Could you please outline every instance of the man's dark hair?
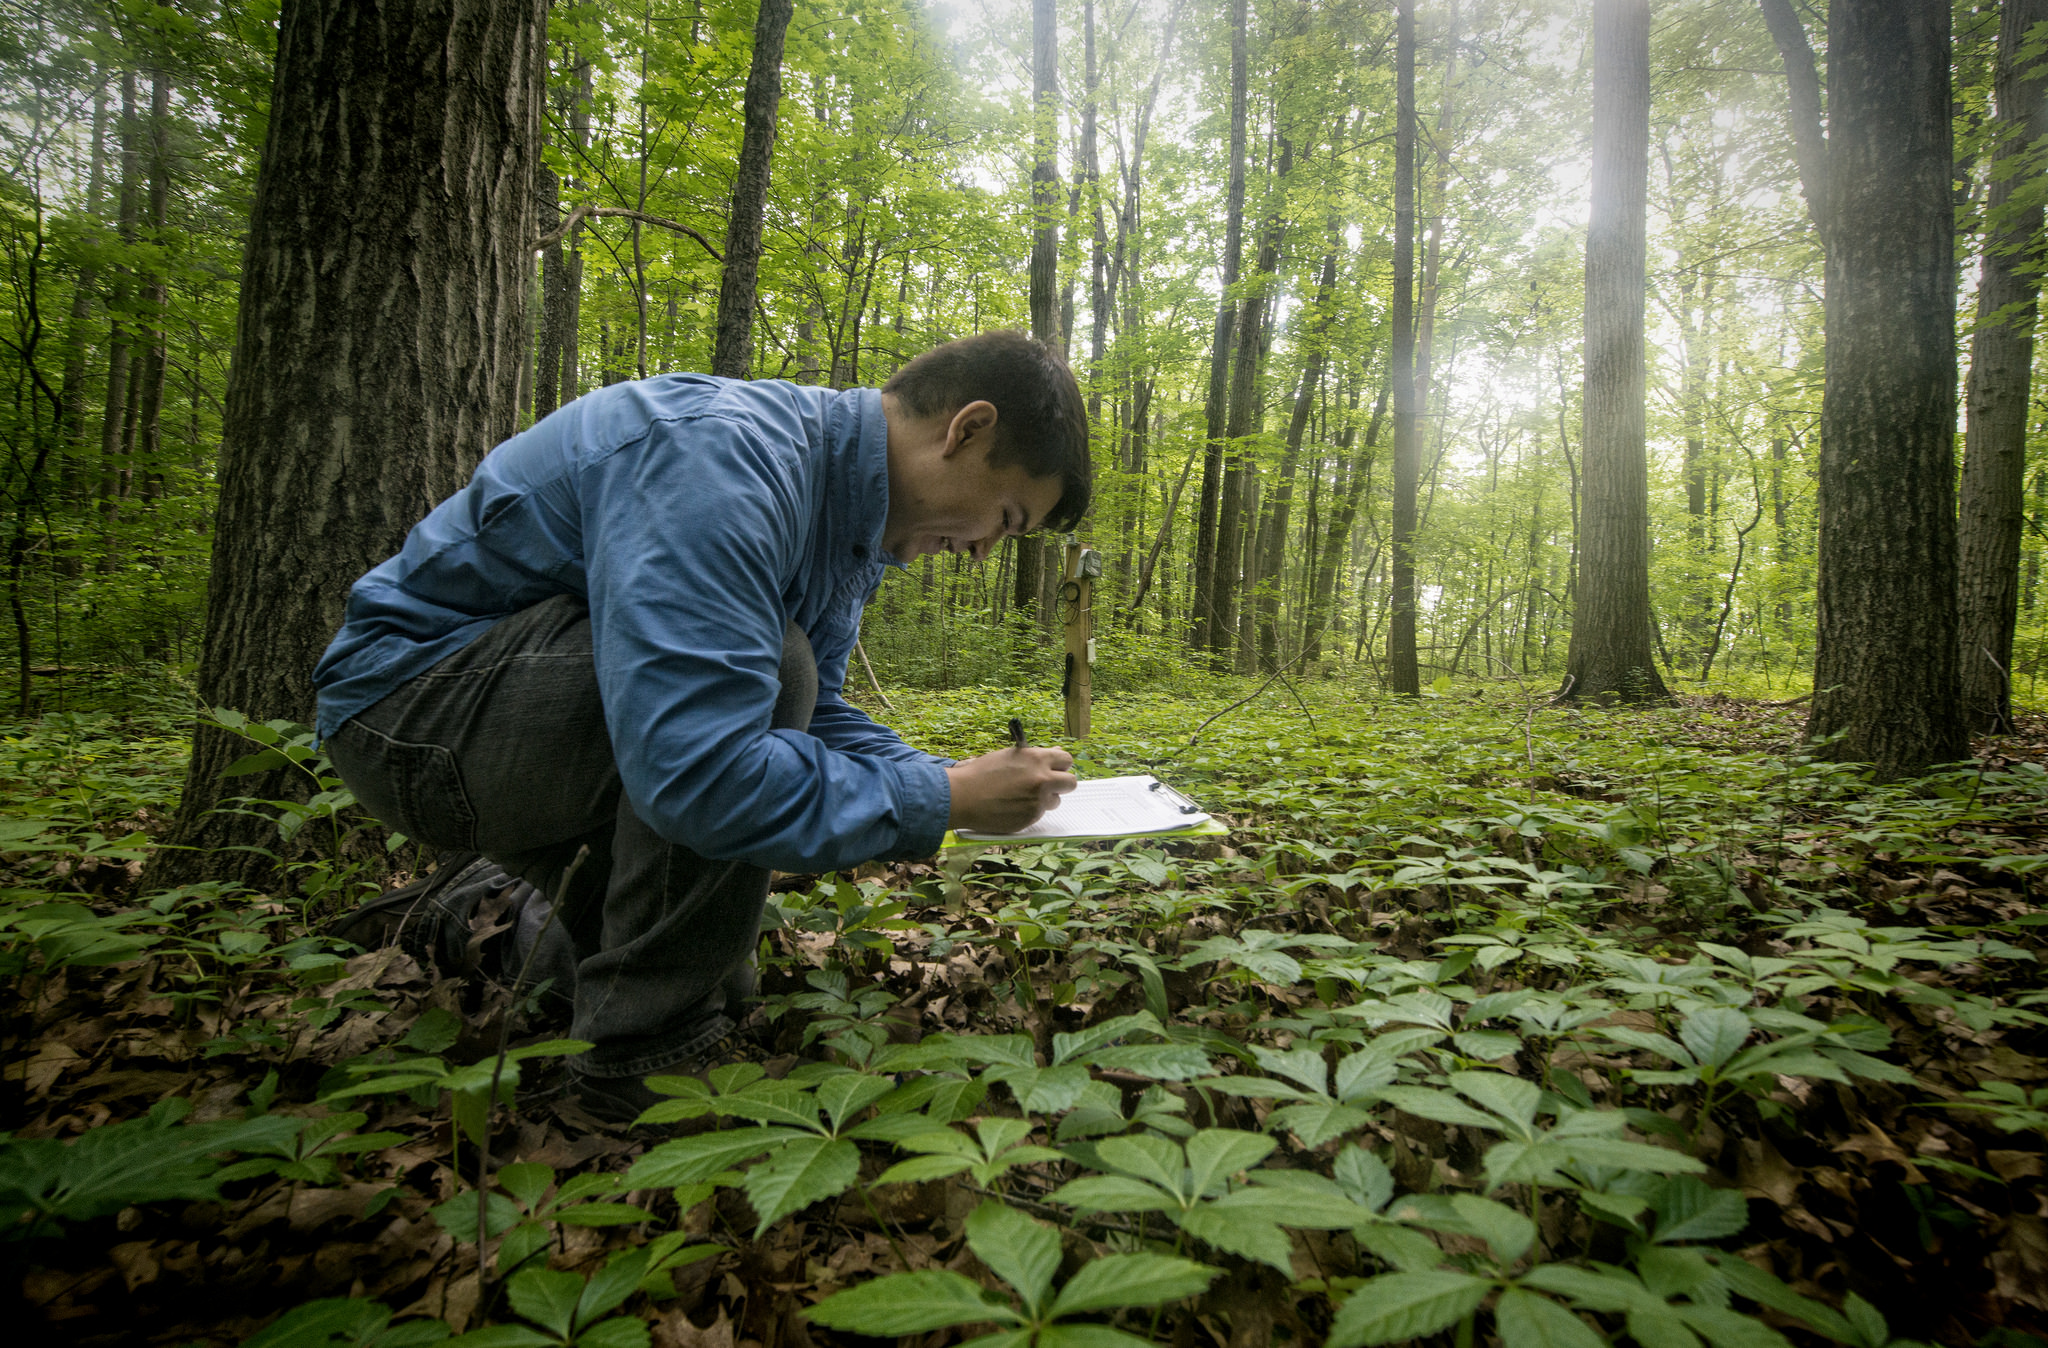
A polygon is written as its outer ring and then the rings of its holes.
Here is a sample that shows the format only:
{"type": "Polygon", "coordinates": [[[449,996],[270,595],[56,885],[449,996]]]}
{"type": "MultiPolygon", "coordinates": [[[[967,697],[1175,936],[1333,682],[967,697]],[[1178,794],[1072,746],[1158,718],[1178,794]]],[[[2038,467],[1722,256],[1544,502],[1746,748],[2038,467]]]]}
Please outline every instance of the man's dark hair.
{"type": "Polygon", "coordinates": [[[1018,465],[1035,478],[1059,477],[1063,493],[1043,524],[1056,532],[1073,529],[1087,509],[1092,491],[1092,465],[1085,408],[1075,377],[1061,356],[1036,339],[1016,330],[998,330],[941,344],[912,359],[891,377],[881,391],[896,398],[911,416],[922,418],[951,414],[972,401],[987,400],[998,413],[990,460],[996,466],[1018,465]]]}

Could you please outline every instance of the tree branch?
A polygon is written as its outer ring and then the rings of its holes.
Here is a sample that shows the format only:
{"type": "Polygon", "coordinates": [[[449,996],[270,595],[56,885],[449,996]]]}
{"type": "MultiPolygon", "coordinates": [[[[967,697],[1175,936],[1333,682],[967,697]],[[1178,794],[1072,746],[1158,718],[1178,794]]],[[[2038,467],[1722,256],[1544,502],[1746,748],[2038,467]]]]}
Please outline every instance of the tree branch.
{"type": "Polygon", "coordinates": [[[1784,63],[1790,94],[1790,126],[1801,183],[1810,214],[1825,243],[1829,228],[1828,185],[1822,117],[1822,93],[1817,75],[1814,55],[1802,23],[1789,0],[1759,0],[1760,12],[1784,63]]]}
{"type": "Polygon", "coordinates": [[[583,202],[574,208],[559,227],[539,237],[531,246],[536,252],[560,244],[585,218],[619,218],[633,220],[671,230],[685,235],[698,242],[713,259],[723,263],[723,255],[705,236],[690,226],[668,218],[626,208],[598,206],[583,202]]]}

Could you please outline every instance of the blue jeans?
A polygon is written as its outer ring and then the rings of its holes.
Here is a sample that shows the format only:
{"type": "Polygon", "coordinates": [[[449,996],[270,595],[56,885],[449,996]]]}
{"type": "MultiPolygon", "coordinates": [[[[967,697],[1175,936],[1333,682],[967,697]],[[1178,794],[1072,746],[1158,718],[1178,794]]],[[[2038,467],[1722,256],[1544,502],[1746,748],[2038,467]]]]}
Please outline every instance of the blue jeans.
{"type": "MultiPolygon", "coordinates": [[[[591,849],[534,955],[532,979],[555,976],[557,989],[572,983],[572,1035],[595,1045],[575,1063],[584,1076],[633,1078],[671,1066],[707,1048],[732,1028],[734,1002],[751,988],[748,959],[756,946],[770,875],[747,862],[711,860],[655,834],[626,801],[602,716],[587,607],[575,596],[557,596],[502,620],[481,637],[345,723],[326,745],[336,769],[368,811],[390,827],[435,848],[478,851],[552,898],[580,845],[591,849]]],[[[774,728],[807,729],[816,701],[816,668],[808,638],[792,624],[786,631],[774,728]]],[[[538,923],[519,924],[530,948],[538,923]]]]}

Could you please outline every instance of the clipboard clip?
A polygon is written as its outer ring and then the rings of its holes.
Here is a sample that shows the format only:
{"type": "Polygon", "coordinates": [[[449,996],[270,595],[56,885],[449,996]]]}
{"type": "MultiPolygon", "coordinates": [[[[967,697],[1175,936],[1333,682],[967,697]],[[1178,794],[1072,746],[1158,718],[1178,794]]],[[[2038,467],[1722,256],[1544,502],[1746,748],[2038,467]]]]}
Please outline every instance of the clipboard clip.
{"type": "Polygon", "coordinates": [[[1155,777],[1147,789],[1151,791],[1161,792],[1166,798],[1175,803],[1179,813],[1185,815],[1202,813],[1201,808],[1184,795],[1155,777]]]}

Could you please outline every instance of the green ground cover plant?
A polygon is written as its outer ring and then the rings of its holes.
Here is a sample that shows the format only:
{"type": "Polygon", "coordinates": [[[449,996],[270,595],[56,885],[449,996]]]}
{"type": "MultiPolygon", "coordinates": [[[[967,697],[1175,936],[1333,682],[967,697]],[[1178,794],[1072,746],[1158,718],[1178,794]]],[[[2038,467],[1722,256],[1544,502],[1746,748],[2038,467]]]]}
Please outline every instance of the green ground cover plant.
{"type": "MultiPolygon", "coordinates": [[[[654,1083],[667,1097],[638,1132],[602,1126],[550,1091],[569,1043],[540,1021],[531,989],[464,987],[392,950],[360,952],[319,935],[319,922],[385,873],[420,863],[365,821],[296,727],[254,727],[252,758],[300,763],[314,804],[238,803],[279,820],[279,893],[214,886],[144,895],[133,879],[177,782],[177,730],[165,721],[71,714],[11,725],[0,740],[0,962],[8,1132],[0,1138],[0,1270],[48,1338],[72,1342],[823,1347],[892,1338],[919,1348],[1445,1344],[1456,1348],[2014,1345],[2048,1340],[2048,996],[2039,967],[2048,856],[2048,726],[2034,720],[1966,765],[1885,787],[1803,752],[1800,708],[1708,697],[1634,713],[1552,709],[1510,684],[1443,684],[1406,703],[1339,682],[1277,683],[1205,726],[1258,685],[1220,679],[1176,695],[1102,696],[1084,772],[1160,771],[1229,822],[1227,840],[986,849],[836,875],[779,877],[761,948],[773,1056],[654,1083]]],[[[976,689],[896,695],[895,723],[931,749],[970,754],[1000,742],[1008,715],[1056,724],[1049,697],[976,689]]]]}

